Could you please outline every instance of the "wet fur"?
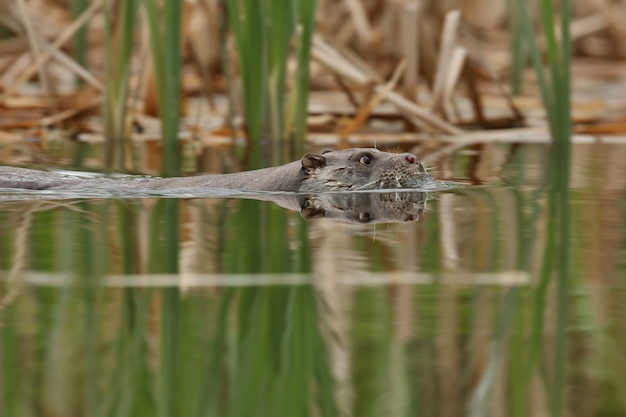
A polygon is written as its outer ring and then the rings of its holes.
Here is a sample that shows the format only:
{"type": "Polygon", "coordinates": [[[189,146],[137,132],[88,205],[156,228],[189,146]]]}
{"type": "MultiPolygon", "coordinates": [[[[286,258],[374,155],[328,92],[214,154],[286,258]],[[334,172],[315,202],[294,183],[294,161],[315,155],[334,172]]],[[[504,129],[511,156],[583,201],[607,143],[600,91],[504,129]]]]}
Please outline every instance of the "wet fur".
{"type": "Polygon", "coordinates": [[[117,178],[100,177],[92,178],[83,178],[42,171],[8,167],[0,167],[0,188],[12,188],[36,190],[74,190],[141,189],[216,188],[255,191],[314,192],[384,189],[419,187],[434,182],[414,155],[383,152],[375,149],[363,149],[358,148],[339,151],[331,151],[320,154],[307,154],[301,160],[275,167],[237,173],[168,178],[141,177],[137,176],[117,178]]]}
{"type": "MultiPolygon", "coordinates": [[[[299,191],[341,191],[383,189],[390,189],[412,187],[418,187],[434,180],[426,172],[417,158],[410,154],[400,154],[384,152],[373,149],[349,149],[344,151],[327,152],[321,155],[322,159],[316,154],[315,164],[309,163],[303,165],[309,168],[301,185],[299,191]],[[363,156],[371,159],[370,164],[366,165],[361,162],[363,156]],[[415,163],[407,162],[407,155],[415,158],[415,163]]],[[[306,155],[303,160],[310,156],[306,155]]]]}

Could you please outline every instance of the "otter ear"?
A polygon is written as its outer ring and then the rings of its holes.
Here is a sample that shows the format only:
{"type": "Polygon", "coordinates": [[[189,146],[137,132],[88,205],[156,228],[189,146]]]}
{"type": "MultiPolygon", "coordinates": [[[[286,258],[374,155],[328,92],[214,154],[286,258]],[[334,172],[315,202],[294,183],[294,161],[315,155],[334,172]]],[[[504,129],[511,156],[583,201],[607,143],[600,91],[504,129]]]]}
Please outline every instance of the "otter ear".
{"type": "Polygon", "coordinates": [[[306,154],[301,160],[302,168],[303,166],[304,171],[308,174],[312,173],[315,169],[319,168],[323,168],[326,164],[326,159],[324,156],[317,154],[306,154]]]}
{"type": "Polygon", "coordinates": [[[308,220],[325,217],[326,211],[323,206],[318,199],[312,196],[307,196],[304,201],[301,205],[302,208],[300,213],[303,218],[308,220]]]}

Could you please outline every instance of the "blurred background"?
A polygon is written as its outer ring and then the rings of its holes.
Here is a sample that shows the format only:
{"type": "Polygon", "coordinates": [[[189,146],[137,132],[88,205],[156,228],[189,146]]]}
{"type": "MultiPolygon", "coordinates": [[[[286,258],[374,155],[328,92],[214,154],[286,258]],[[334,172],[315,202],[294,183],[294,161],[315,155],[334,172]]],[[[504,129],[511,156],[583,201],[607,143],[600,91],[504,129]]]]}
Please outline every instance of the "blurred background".
{"type": "Polygon", "coordinates": [[[569,103],[570,88],[574,98],[571,121],[577,134],[624,134],[625,42],[623,1],[573,1],[568,3],[503,1],[297,1],[267,2],[235,1],[16,1],[0,4],[0,160],[6,164],[64,165],[103,170],[174,174],[207,170],[216,148],[239,147],[238,162],[250,166],[276,164],[300,156],[303,146],[339,147],[375,145],[392,150],[421,144],[423,155],[448,143],[442,136],[484,137],[482,132],[495,130],[500,141],[549,132],[552,108],[567,108],[549,97],[562,78],[565,87],[553,96],[569,103]],[[553,68],[566,68],[566,78],[553,68]],[[568,27],[567,40],[559,34],[568,27]]]}

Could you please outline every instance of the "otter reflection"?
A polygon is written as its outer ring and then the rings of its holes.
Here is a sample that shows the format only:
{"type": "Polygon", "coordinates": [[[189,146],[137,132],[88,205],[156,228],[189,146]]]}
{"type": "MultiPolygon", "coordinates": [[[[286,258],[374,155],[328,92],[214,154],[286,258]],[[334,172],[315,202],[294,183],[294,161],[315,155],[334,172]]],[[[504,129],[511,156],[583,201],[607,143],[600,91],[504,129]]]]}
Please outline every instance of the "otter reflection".
{"type": "Polygon", "coordinates": [[[313,219],[324,218],[339,222],[365,224],[411,222],[418,221],[426,205],[428,198],[428,193],[422,192],[385,192],[381,193],[340,193],[305,195],[300,197],[301,216],[306,219],[313,219]]]}
{"type": "MultiPolygon", "coordinates": [[[[419,220],[429,198],[429,193],[425,192],[404,191],[398,192],[388,192],[329,193],[315,194],[250,194],[246,195],[214,194],[209,197],[216,199],[252,199],[272,202],[286,209],[299,212],[304,219],[311,220],[323,218],[343,223],[364,224],[414,222],[419,220]]],[[[17,203],[19,201],[25,202],[30,201],[38,206],[40,210],[57,208],[59,204],[68,207],[86,199],[77,199],[73,196],[35,194],[0,194],[0,201],[17,203]],[[65,200],[62,204],[59,200],[65,200]]],[[[154,198],[155,196],[145,195],[140,198],[154,198]]],[[[126,199],[134,199],[139,196],[126,196],[126,199]]],[[[192,196],[191,200],[198,198],[192,196]]]]}

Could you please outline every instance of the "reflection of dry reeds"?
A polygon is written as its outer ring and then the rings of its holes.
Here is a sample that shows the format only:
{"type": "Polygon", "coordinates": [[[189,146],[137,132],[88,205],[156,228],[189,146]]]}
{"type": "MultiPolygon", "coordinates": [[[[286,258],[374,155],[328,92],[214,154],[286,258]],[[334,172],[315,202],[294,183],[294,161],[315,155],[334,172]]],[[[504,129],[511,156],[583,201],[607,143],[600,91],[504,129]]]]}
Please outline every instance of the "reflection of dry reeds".
{"type": "MultiPolygon", "coordinates": [[[[17,230],[7,223],[12,232],[1,239],[15,244],[13,267],[22,269],[25,261],[38,253],[36,246],[23,239],[37,237],[29,223],[36,211],[53,210],[44,217],[54,229],[45,238],[58,243],[60,235],[68,237],[58,254],[47,254],[38,260],[45,263],[60,258],[77,263],[95,249],[65,234],[66,221],[80,226],[99,247],[98,258],[111,260],[95,276],[86,275],[75,281],[63,270],[20,271],[20,279],[36,297],[22,297],[6,307],[20,331],[3,333],[8,346],[20,346],[20,356],[3,350],[3,357],[29,359],[25,368],[20,360],[10,360],[2,379],[8,387],[19,374],[21,384],[32,384],[23,394],[27,401],[41,401],[46,408],[80,414],[80,393],[59,382],[82,379],[93,388],[100,380],[114,381],[103,388],[102,397],[113,397],[117,386],[130,396],[137,395],[137,384],[119,385],[131,380],[133,367],[145,362],[148,388],[159,368],[153,357],[161,351],[156,308],[150,294],[159,294],[161,286],[189,285],[189,291],[180,298],[181,331],[175,339],[183,350],[178,362],[199,373],[183,372],[171,389],[180,395],[214,377],[218,388],[210,389],[216,398],[237,379],[233,369],[247,365],[238,347],[209,340],[215,328],[225,327],[229,337],[238,337],[237,313],[220,314],[217,308],[230,292],[235,306],[246,301],[228,288],[241,285],[262,293],[271,287],[314,285],[318,302],[315,321],[295,320],[291,309],[278,311],[274,322],[291,331],[317,331],[317,324],[328,332],[329,372],[336,378],[332,392],[340,410],[350,416],[360,406],[433,415],[547,415],[551,392],[542,375],[555,367],[551,352],[556,339],[552,327],[545,327],[536,342],[544,346],[537,369],[528,384],[518,375],[525,372],[534,290],[528,272],[514,273],[524,235],[525,221],[517,216],[513,200],[530,198],[524,188],[511,189],[468,189],[432,202],[439,209],[420,222],[409,225],[343,227],[323,220],[309,225],[313,273],[268,273],[226,274],[215,270],[209,259],[216,257],[215,239],[241,240],[242,236],[219,235],[221,201],[195,200],[181,211],[182,273],[151,274],[138,261],[136,273],[119,273],[124,257],[147,259],[153,240],[148,232],[154,218],[154,200],[141,200],[129,205],[136,248],[131,250],[119,241],[129,232],[117,226],[126,208],[108,211],[105,228],[95,200],[89,210],[55,210],[67,202],[23,205],[17,230]],[[71,360],[86,351],[98,365],[96,378],[86,378],[84,361],[71,360]],[[86,313],[92,300],[83,286],[94,285],[101,303],[93,317],[86,313]],[[200,368],[198,358],[215,356],[217,367],[200,368]],[[372,379],[378,391],[359,391],[359,386],[372,379]],[[55,312],[36,322],[31,311],[55,312]],[[41,355],[42,351],[49,365],[40,367],[41,355]],[[69,301],[65,298],[75,291],[80,295],[69,301]],[[445,256],[454,259],[442,266],[445,256]],[[95,335],[92,344],[81,345],[95,335]],[[442,228],[438,221],[451,223],[442,228]],[[80,287],[66,286],[72,281],[80,287]],[[516,399],[514,392],[525,393],[516,399]]],[[[583,260],[574,260],[576,279],[571,296],[577,308],[568,320],[571,354],[566,365],[572,376],[566,386],[574,392],[569,408],[590,416],[608,404],[619,414],[624,408],[623,398],[612,405],[612,392],[623,392],[622,351],[625,342],[621,253],[624,246],[617,233],[624,228],[623,209],[614,203],[622,180],[589,182],[585,171],[594,167],[580,160],[573,182],[577,195],[584,192],[590,198],[574,201],[576,238],[570,242],[583,260]]],[[[255,338],[248,353],[281,345],[282,337],[255,338]]],[[[611,148],[590,147],[591,165],[607,159],[611,148]]],[[[555,305],[546,301],[545,321],[553,320],[555,305]]],[[[302,360],[321,354],[307,346],[290,352],[310,352],[302,360]]],[[[523,157],[539,166],[543,160],[531,152],[523,157]]],[[[524,200],[518,212],[528,214],[532,201],[524,200]]],[[[263,315],[249,314],[255,324],[262,324],[263,315]]],[[[281,243],[293,235],[276,236],[281,243]]],[[[540,235],[534,245],[542,246],[540,235]]],[[[280,358],[292,357],[282,351],[280,358]]],[[[485,163],[499,164],[496,158],[485,163]]]]}
{"type": "Polygon", "coordinates": [[[26,266],[27,255],[29,247],[28,242],[28,236],[32,221],[33,211],[35,211],[37,203],[32,207],[21,213],[19,223],[15,233],[13,251],[11,258],[11,269],[8,271],[6,279],[6,293],[0,297],[0,313],[17,298],[21,289],[21,282],[20,277],[26,266]]]}
{"type": "Polygon", "coordinates": [[[16,300],[19,295],[22,287],[22,276],[28,265],[29,254],[31,249],[29,240],[32,226],[33,216],[39,212],[62,208],[67,208],[76,211],[80,210],[70,204],[46,201],[42,202],[38,201],[23,203],[17,203],[17,206],[25,206],[19,213],[14,230],[10,267],[4,278],[6,289],[5,293],[0,295],[0,312],[16,300]]]}

